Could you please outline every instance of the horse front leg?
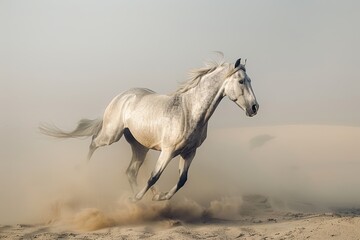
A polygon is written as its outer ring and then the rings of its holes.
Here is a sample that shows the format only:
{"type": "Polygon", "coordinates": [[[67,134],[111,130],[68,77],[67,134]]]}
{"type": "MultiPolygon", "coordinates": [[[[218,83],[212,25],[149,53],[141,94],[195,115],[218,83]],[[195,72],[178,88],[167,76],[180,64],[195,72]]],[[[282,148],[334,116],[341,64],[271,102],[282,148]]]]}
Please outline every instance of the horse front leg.
{"type": "Polygon", "coordinates": [[[179,170],[180,176],[178,182],[169,192],[161,193],[161,192],[154,195],[153,200],[157,201],[168,200],[182,187],[183,187],[186,181],[187,181],[188,171],[191,163],[196,153],[196,149],[186,154],[181,154],[179,162],[179,170]]]}
{"type": "Polygon", "coordinates": [[[162,173],[170,161],[174,156],[173,154],[173,150],[172,149],[170,150],[162,150],[162,151],[156,164],[154,170],[153,170],[149,179],[146,185],[141,191],[137,193],[134,199],[136,201],[141,200],[144,195],[156,182],[160,177],[162,173]]]}

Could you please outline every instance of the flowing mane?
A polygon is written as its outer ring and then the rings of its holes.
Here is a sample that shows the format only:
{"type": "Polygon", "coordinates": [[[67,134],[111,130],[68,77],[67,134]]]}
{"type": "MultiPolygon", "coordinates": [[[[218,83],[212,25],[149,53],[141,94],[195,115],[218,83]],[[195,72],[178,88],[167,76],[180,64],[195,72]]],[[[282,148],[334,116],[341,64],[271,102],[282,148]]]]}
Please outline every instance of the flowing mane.
{"type": "Polygon", "coordinates": [[[213,72],[220,67],[224,66],[228,66],[228,70],[227,77],[230,76],[236,72],[241,69],[245,70],[245,66],[241,64],[240,66],[236,68],[231,64],[224,62],[223,58],[219,61],[210,61],[206,62],[204,67],[196,69],[191,70],[189,73],[189,79],[181,84],[180,87],[176,90],[174,94],[184,93],[198,85],[202,79],[202,77],[212,72],[213,72]]]}

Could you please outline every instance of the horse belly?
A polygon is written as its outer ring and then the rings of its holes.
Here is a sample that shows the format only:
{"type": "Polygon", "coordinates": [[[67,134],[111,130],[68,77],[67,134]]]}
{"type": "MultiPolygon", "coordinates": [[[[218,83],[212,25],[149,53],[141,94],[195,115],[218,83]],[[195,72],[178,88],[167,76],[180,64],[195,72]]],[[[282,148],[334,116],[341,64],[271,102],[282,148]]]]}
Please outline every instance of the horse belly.
{"type": "Polygon", "coordinates": [[[182,115],[180,109],[168,108],[168,96],[150,94],[143,97],[129,107],[126,122],[126,127],[128,127],[135,139],[144,146],[150,149],[160,150],[164,148],[168,148],[175,147],[182,138],[183,123],[182,122],[182,115]]]}
{"type": "Polygon", "coordinates": [[[153,120],[154,118],[153,113],[148,110],[142,109],[138,109],[137,111],[133,111],[130,118],[126,122],[126,126],[130,131],[136,140],[141,144],[147,148],[157,150],[161,150],[161,140],[162,132],[161,126],[157,122],[153,120]]]}
{"type": "Polygon", "coordinates": [[[145,127],[139,126],[139,124],[130,124],[128,128],[136,140],[141,144],[147,148],[157,150],[161,150],[161,139],[158,132],[145,127]]]}
{"type": "Polygon", "coordinates": [[[146,114],[143,113],[141,118],[131,119],[129,122],[128,127],[130,131],[137,141],[147,148],[157,150],[161,150],[164,148],[176,148],[183,139],[183,134],[180,126],[179,128],[178,120],[160,116],[157,116],[156,120],[154,121],[147,120],[146,114]]]}

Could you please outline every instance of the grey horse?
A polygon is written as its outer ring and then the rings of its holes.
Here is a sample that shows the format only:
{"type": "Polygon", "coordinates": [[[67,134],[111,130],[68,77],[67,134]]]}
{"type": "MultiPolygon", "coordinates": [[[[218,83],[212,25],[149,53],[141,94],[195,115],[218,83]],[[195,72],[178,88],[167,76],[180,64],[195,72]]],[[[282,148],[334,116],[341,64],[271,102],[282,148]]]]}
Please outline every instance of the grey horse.
{"type": "Polygon", "coordinates": [[[96,149],[116,142],[124,135],[132,150],[132,158],[126,173],[135,196],[134,201],[140,200],[149,189],[156,183],[171,159],[180,155],[179,166],[180,177],[177,183],[171,190],[165,193],[154,191],[153,200],[169,200],[187,181],[188,170],[198,148],[203,143],[207,136],[208,122],[221,100],[226,96],[244,110],[247,116],[251,117],[257,114],[259,106],[251,86],[251,81],[246,72],[245,64],[240,63],[242,59],[238,59],[235,64],[223,62],[217,63],[208,63],[205,67],[192,71],[192,77],[173,93],[165,95],[156,93],[151,90],[143,88],[135,88],[124,92],[115,97],[106,108],[102,119],[90,120],[84,119],[80,120],[76,129],[69,132],[64,131],[54,126],[44,124],[39,127],[42,133],[59,138],[68,138],[92,136],[92,141],[89,148],[88,160],[96,149]],[[137,188],[137,174],[147,154],[150,149],[161,151],[160,155],[146,185],[139,192],[137,188]]]}

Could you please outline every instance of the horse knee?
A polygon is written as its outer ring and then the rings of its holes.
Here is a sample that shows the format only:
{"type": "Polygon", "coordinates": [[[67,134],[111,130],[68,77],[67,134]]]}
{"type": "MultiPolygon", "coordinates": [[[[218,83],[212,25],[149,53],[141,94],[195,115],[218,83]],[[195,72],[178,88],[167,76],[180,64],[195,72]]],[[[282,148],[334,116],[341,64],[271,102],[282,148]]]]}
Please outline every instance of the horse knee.
{"type": "Polygon", "coordinates": [[[132,181],[135,179],[135,170],[130,168],[129,167],[126,171],[126,174],[129,180],[132,181]]]}
{"type": "Polygon", "coordinates": [[[107,145],[109,145],[109,143],[102,137],[100,136],[102,135],[99,135],[93,138],[89,147],[88,159],[90,159],[97,148],[107,145]]]}
{"type": "Polygon", "coordinates": [[[91,146],[94,146],[92,147],[96,148],[104,146],[112,144],[111,143],[111,139],[109,137],[105,137],[100,135],[98,136],[92,141],[91,146]]]}
{"type": "Polygon", "coordinates": [[[130,169],[129,171],[129,167],[126,171],[126,174],[128,178],[131,178],[131,174],[132,176],[130,169]]]}

